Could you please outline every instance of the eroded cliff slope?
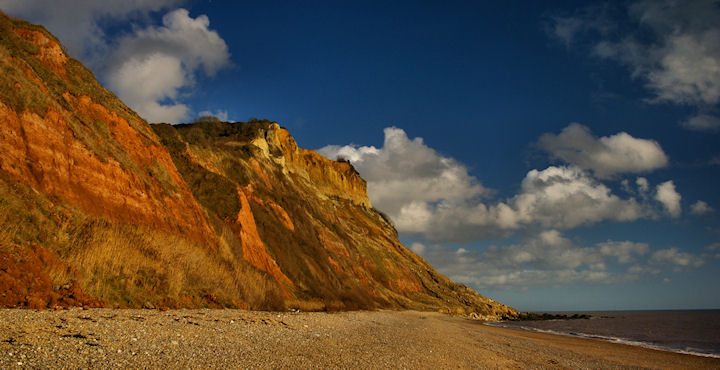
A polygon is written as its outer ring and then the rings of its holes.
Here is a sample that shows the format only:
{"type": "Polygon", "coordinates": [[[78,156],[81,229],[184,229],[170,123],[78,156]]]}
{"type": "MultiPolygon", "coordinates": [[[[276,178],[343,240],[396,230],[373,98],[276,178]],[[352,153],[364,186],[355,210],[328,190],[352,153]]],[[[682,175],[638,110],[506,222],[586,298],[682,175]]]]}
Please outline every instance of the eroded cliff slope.
{"type": "Polygon", "coordinates": [[[270,274],[280,286],[290,305],[327,307],[345,309],[391,307],[422,309],[439,309],[455,312],[501,315],[512,314],[512,310],[440,275],[425,261],[399,243],[395,229],[386,217],[372,207],[366,191],[366,183],[349,163],[329,160],[310,150],[299,148],[290,134],[276,123],[265,120],[230,123],[210,121],[186,125],[152,125],[156,132],[170,152],[176,165],[196,197],[216,222],[227,226],[238,238],[240,245],[234,252],[257,268],[270,274]]]}
{"type": "Polygon", "coordinates": [[[41,27],[0,14],[0,185],[0,306],[48,307],[79,304],[96,305],[249,305],[266,308],[280,294],[271,279],[248,263],[224,259],[219,252],[222,244],[204,209],[195,199],[167,151],[147,123],[99,84],[89,70],[66,54],[57,39],[41,27]],[[241,278],[257,281],[254,292],[242,285],[241,278]]]}
{"type": "Polygon", "coordinates": [[[0,15],[0,187],[0,306],[44,308],[59,305],[83,305],[196,307],[200,306],[266,309],[314,309],[409,308],[495,316],[514,315],[515,310],[483,297],[435,272],[425,261],[402,246],[392,225],[368,200],[364,181],[349,163],[331,161],[310,150],[299,148],[288,132],[272,122],[257,120],[243,123],[201,122],[190,125],[149,125],[99,84],[88,70],[65,53],[57,40],[41,27],[0,15]]]}

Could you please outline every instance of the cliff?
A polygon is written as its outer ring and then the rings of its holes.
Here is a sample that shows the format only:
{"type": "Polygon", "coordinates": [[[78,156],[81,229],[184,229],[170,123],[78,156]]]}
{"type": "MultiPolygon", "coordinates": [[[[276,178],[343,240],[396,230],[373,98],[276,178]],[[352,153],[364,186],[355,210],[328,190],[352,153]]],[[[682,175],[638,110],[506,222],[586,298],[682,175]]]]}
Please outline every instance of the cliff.
{"type": "Polygon", "coordinates": [[[421,309],[438,309],[469,314],[473,312],[484,315],[512,315],[514,311],[442,276],[421,258],[404,247],[398,240],[396,231],[387,218],[372,207],[367,195],[365,182],[349,163],[332,161],[312,151],[300,148],[286,129],[265,119],[248,122],[202,122],[186,125],[152,125],[156,132],[170,152],[177,167],[190,186],[194,195],[207,210],[214,222],[230,228],[241,244],[234,252],[258,269],[266,272],[274,278],[290,306],[347,309],[391,307],[421,309]]]}
{"type": "Polygon", "coordinates": [[[0,306],[41,308],[69,305],[148,307],[234,307],[260,309],[298,308],[304,310],[407,308],[492,316],[515,315],[515,311],[447,279],[397,241],[397,233],[385,216],[373,209],[366,192],[366,183],[349,163],[331,161],[310,150],[300,148],[288,132],[275,123],[263,120],[242,123],[204,122],[188,125],[149,125],[101,86],[86,68],[65,53],[57,40],[41,27],[0,15],[0,183],[0,306]]]}
{"type": "Polygon", "coordinates": [[[211,241],[212,232],[201,208],[192,198],[184,182],[174,167],[168,154],[145,122],[100,85],[85,67],[66,55],[56,39],[40,27],[2,17],[0,21],[2,36],[0,47],[0,66],[3,72],[0,94],[0,115],[2,119],[0,169],[6,179],[23,183],[47,195],[63,199],[91,215],[100,215],[116,221],[139,223],[171,232],[179,231],[199,241],[211,241]],[[191,225],[186,222],[188,215],[199,220],[191,225]]]}

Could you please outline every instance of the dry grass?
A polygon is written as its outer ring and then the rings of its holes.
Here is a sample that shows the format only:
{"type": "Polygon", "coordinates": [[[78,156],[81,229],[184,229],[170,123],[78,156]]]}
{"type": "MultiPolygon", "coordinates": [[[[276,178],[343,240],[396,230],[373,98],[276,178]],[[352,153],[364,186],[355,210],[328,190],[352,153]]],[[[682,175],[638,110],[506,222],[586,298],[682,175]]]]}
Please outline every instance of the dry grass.
{"type": "Polygon", "coordinates": [[[0,207],[0,247],[5,248],[9,247],[14,243],[14,239],[18,232],[19,228],[18,224],[10,221],[6,213],[1,211],[2,207],[0,207]]]}
{"type": "Polygon", "coordinates": [[[328,311],[328,306],[325,301],[317,300],[293,300],[287,302],[287,307],[290,309],[296,310],[304,312],[309,312],[328,311]]]}
{"type": "Polygon", "coordinates": [[[148,302],[155,305],[202,307],[244,307],[261,310],[281,310],[285,308],[282,292],[272,277],[250,265],[242,257],[240,241],[221,221],[216,225],[220,239],[219,245],[198,245],[181,237],[158,232],[146,227],[116,224],[88,216],[72,207],[67,207],[57,202],[53,205],[46,197],[26,186],[5,180],[0,172],[0,254],[17,252],[29,248],[34,244],[41,246],[58,257],[58,263],[47,264],[44,268],[55,286],[61,286],[77,278],[86,292],[112,305],[138,307],[148,302]]]}
{"type": "Polygon", "coordinates": [[[284,309],[278,286],[265,274],[256,270],[232,253],[227,246],[221,246],[219,251],[213,251],[199,246],[181,237],[156,232],[133,226],[121,226],[102,221],[95,221],[78,228],[71,233],[72,252],[68,262],[79,269],[83,277],[82,284],[87,292],[110,304],[133,306],[140,306],[147,303],[157,305],[172,302],[180,306],[195,306],[199,305],[248,307],[255,309],[284,309]]]}

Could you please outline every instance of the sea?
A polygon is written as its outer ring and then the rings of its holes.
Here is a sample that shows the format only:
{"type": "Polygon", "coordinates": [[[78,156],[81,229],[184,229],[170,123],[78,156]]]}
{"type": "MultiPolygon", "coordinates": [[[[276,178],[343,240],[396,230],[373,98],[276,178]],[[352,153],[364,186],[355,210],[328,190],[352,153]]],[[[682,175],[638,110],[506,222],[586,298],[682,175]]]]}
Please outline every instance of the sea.
{"type": "Polygon", "coordinates": [[[488,325],[522,329],[539,332],[579,337],[675,352],[709,357],[720,358],[720,310],[656,310],[652,311],[631,311],[549,312],[547,313],[564,315],[583,314],[590,315],[590,319],[568,319],[533,321],[505,321],[487,324],[488,325]]]}

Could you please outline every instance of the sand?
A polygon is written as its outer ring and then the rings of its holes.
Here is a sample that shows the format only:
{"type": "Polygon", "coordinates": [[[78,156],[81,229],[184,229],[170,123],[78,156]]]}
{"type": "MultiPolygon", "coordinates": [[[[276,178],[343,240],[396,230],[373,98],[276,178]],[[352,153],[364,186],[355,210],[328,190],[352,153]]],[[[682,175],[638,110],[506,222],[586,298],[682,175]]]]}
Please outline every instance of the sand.
{"type": "Polygon", "coordinates": [[[436,313],[391,311],[327,313],[279,313],[232,310],[124,310],[106,309],[43,311],[0,309],[0,368],[107,368],[111,367],[148,368],[521,368],[720,368],[720,359],[693,356],[591,340],[487,326],[475,321],[436,313]]]}

